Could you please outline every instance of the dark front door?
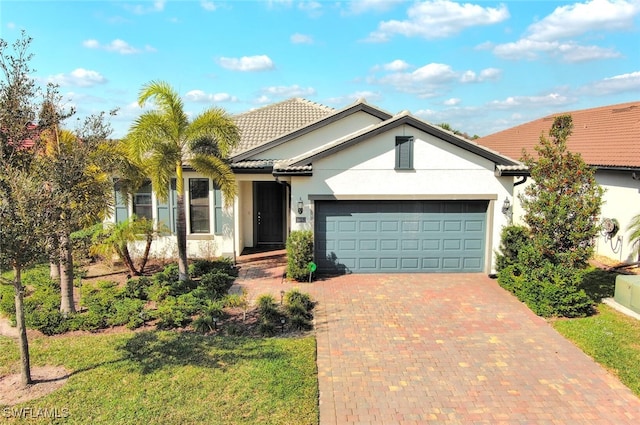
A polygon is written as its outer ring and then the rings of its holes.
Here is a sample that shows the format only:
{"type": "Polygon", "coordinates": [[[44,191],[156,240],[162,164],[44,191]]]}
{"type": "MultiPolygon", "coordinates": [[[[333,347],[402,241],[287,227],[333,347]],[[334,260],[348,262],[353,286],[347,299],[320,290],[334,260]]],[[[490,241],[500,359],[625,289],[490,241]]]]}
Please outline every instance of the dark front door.
{"type": "Polygon", "coordinates": [[[254,199],[255,215],[256,245],[275,244],[284,244],[284,194],[283,185],[276,182],[254,182],[254,199]]]}

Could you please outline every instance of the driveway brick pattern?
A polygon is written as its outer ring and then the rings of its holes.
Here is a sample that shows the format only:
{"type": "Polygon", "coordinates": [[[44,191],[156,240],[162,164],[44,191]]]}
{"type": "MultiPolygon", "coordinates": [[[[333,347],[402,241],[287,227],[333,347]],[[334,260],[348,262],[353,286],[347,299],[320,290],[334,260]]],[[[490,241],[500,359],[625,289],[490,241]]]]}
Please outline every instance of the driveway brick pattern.
{"type": "Polygon", "coordinates": [[[255,295],[271,291],[275,295],[296,286],[312,295],[318,303],[316,311],[317,357],[320,398],[320,425],[367,424],[636,424],[640,423],[640,400],[615,377],[606,371],[491,279],[481,274],[433,274],[349,275],[300,284],[284,281],[272,262],[269,271],[257,279],[240,279],[239,285],[255,295]]]}

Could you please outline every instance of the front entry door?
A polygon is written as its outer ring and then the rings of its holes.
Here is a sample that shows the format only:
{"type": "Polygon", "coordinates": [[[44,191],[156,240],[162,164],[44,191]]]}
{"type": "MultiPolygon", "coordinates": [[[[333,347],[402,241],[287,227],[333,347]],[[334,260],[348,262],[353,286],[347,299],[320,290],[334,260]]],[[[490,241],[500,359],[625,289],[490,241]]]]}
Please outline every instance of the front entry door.
{"type": "Polygon", "coordinates": [[[284,244],[284,194],[283,185],[276,182],[254,182],[254,196],[256,240],[256,245],[275,244],[284,244]]]}

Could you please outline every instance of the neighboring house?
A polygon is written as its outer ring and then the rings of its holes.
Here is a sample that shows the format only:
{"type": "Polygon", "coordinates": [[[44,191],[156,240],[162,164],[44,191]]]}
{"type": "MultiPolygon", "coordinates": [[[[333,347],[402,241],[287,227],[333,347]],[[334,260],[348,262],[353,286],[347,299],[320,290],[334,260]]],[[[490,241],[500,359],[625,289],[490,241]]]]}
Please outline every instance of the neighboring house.
{"type": "MultiPolygon", "coordinates": [[[[567,142],[568,149],[573,152],[579,152],[586,163],[596,168],[596,181],[605,189],[604,202],[601,213],[601,220],[607,219],[618,223],[618,233],[608,233],[603,231],[596,241],[596,253],[624,262],[638,260],[633,254],[637,241],[630,240],[628,228],[633,216],[640,213],[640,101],[627,103],[596,108],[554,114],[475,140],[480,144],[510,157],[520,159],[524,150],[535,156],[534,146],[539,142],[541,134],[547,137],[549,130],[556,116],[567,114],[572,116],[574,127],[573,132],[567,142]]],[[[515,189],[514,221],[519,222],[523,213],[517,197],[526,185],[518,185],[515,189]]]]}
{"type": "MultiPolygon", "coordinates": [[[[520,163],[403,112],[393,116],[361,100],[341,110],[336,110],[302,99],[291,99],[239,115],[235,118],[243,136],[231,159],[239,190],[232,206],[222,205],[220,194],[209,180],[188,169],[185,173],[189,255],[218,255],[237,256],[247,247],[283,247],[290,231],[306,229],[314,231],[315,259],[320,271],[369,273],[382,272],[492,272],[501,229],[509,220],[502,210],[504,200],[512,198],[514,169],[523,169],[520,163]]],[[[119,199],[115,217],[119,221],[134,210],[171,225],[175,212],[175,188],[167,203],[158,203],[149,186],[137,193],[127,209],[119,199]]],[[[175,253],[175,239],[166,236],[156,247],[156,255],[175,253]]]]}

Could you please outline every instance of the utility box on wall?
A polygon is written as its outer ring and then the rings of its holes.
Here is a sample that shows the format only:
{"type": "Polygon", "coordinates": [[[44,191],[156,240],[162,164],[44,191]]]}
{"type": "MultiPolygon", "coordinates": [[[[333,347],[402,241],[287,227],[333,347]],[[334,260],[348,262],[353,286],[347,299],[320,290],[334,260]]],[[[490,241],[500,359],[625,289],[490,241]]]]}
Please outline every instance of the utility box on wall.
{"type": "Polygon", "coordinates": [[[620,275],[616,277],[614,299],[617,303],[635,312],[640,314],[640,275],[620,275]]]}

